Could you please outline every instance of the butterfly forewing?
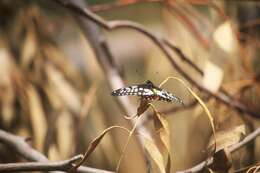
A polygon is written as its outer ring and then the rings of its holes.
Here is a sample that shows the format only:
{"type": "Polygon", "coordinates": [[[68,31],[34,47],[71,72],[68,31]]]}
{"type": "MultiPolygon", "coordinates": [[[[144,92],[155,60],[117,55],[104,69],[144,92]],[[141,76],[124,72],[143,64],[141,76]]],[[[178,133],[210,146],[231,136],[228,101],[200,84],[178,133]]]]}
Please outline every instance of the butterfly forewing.
{"type": "Polygon", "coordinates": [[[120,96],[131,95],[144,96],[148,96],[153,95],[153,91],[150,89],[144,84],[142,85],[136,85],[122,88],[115,90],[111,93],[114,96],[120,96]]]}
{"type": "Polygon", "coordinates": [[[148,81],[145,84],[137,85],[130,86],[122,88],[115,90],[111,93],[114,96],[118,96],[135,95],[139,96],[143,99],[148,100],[161,100],[169,102],[177,102],[183,104],[182,100],[170,93],[158,87],[154,86],[152,82],[148,81]]]}

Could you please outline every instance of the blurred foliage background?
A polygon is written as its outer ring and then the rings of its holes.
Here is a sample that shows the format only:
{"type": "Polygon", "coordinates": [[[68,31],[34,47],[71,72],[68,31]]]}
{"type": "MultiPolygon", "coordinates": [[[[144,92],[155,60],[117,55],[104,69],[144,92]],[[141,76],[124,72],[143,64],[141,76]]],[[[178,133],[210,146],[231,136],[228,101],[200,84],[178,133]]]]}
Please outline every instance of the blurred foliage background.
{"type": "MultiPolygon", "coordinates": [[[[78,153],[84,153],[90,141],[108,127],[112,125],[119,125],[130,128],[131,124],[127,121],[115,100],[110,94],[111,89],[89,43],[85,38],[70,12],[52,1],[18,1],[0,0],[0,124],[0,128],[18,135],[31,137],[30,144],[35,148],[45,154],[51,160],[60,160],[68,158],[78,153]]],[[[170,6],[166,6],[160,1],[142,1],[120,0],[116,1],[104,0],[93,0],[87,1],[90,9],[107,20],[128,20],[138,22],[156,34],[170,39],[196,64],[203,70],[205,76],[201,77],[177,58],[184,70],[207,88],[215,92],[221,85],[234,97],[256,112],[260,112],[260,99],[259,76],[260,72],[259,45],[259,31],[260,3],[253,1],[208,1],[204,0],[174,1],[169,1],[170,6]]],[[[181,77],[155,45],[143,35],[123,28],[123,30],[105,33],[111,51],[127,85],[142,83],[147,79],[151,80],[157,85],[168,76],[177,76],[181,77]]],[[[211,136],[211,130],[207,119],[199,104],[179,111],[170,111],[166,114],[170,127],[171,150],[173,161],[173,171],[186,169],[205,159],[207,155],[205,152],[211,136]]],[[[195,88],[193,89],[205,100],[214,117],[217,131],[229,130],[240,125],[244,125],[246,133],[252,132],[258,126],[259,122],[256,118],[238,112],[207,96],[195,88]]],[[[114,131],[107,135],[87,161],[87,165],[108,170],[114,170],[127,135],[119,131],[114,131]]],[[[141,149],[136,140],[132,140],[127,151],[122,167],[121,172],[146,172],[146,165],[142,155],[141,149]]],[[[236,169],[258,162],[260,158],[259,139],[254,143],[231,155],[236,169]]],[[[175,82],[170,82],[163,87],[183,99],[186,104],[194,100],[183,86],[175,82]]],[[[20,161],[20,157],[0,144],[0,162],[9,162],[20,161]]],[[[180,105],[159,102],[155,102],[157,109],[161,111],[170,110],[180,105]]],[[[131,97],[132,103],[138,107],[138,99],[131,97]]],[[[144,124],[153,132],[152,122],[144,124]]]]}

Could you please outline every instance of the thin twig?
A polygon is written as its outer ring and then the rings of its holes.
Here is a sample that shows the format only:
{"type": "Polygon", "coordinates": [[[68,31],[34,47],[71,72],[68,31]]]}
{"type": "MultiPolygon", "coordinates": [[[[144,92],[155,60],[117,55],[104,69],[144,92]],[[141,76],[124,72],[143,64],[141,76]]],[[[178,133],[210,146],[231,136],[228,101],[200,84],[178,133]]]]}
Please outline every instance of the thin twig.
{"type": "MultiPolygon", "coordinates": [[[[25,138],[18,136],[12,134],[4,131],[0,129],[0,143],[2,143],[11,148],[17,153],[24,158],[29,161],[42,162],[42,166],[50,163],[46,156],[34,149],[26,143],[25,138]]],[[[78,172],[83,173],[114,173],[109,171],[99,169],[82,166],[80,168],[79,166],[78,172]]],[[[49,171],[55,171],[57,169],[54,167],[56,169],[51,169],[50,167],[49,171]]],[[[31,165],[34,166],[36,165],[31,165]]]]}
{"type": "MultiPolygon", "coordinates": [[[[247,136],[241,141],[240,142],[229,147],[228,146],[228,150],[231,154],[232,153],[236,151],[250,142],[260,135],[260,128],[258,128],[253,132],[251,133],[247,136]]],[[[178,173],[194,173],[198,172],[202,170],[206,167],[211,165],[213,162],[213,157],[211,157],[206,160],[189,169],[188,169],[181,171],[175,172],[178,173]]]]}
{"type": "Polygon", "coordinates": [[[158,46],[168,59],[174,68],[186,79],[200,90],[206,93],[225,104],[226,105],[231,107],[240,112],[246,113],[256,118],[260,118],[260,117],[259,113],[252,110],[247,107],[246,106],[235,99],[224,93],[220,93],[216,94],[211,91],[203,86],[201,83],[195,80],[183,69],[180,66],[175,60],[170,49],[169,50],[169,46],[164,43],[167,42],[172,46],[170,47],[176,47],[178,51],[175,53],[179,54],[183,54],[180,49],[173,45],[171,41],[157,36],[143,27],[143,26],[137,23],[128,21],[110,21],[108,22],[92,12],[85,8],[82,8],[73,4],[73,3],[69,1],[57,0],[53,0],[56,2],[71,10],[72,10],[76,13],[92,21],[105,29],[110,30],[114,30],[121,29],[125,28],[134,30],[140,33],[141,33],[149,38],[158,46]]]}

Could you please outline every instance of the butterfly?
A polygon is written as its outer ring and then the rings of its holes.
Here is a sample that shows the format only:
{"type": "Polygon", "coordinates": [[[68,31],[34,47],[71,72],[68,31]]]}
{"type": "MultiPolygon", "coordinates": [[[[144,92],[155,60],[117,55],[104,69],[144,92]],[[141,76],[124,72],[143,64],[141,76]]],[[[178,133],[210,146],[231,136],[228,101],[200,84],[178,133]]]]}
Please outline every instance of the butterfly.
{"type": "Polygon", "coordinates": [[[183,105],[183,101],[182,100],[171,93],[163,89],[156,86],[149,80],[148,80],[143,84],[135,85],[121,88],[119,89],[114,90],[111,94],[113,96],[118,96],[135,95],[141,97],[141,99],[149,101],[160,100],[170,102],[175,102],[179,103],[183,105]]]}

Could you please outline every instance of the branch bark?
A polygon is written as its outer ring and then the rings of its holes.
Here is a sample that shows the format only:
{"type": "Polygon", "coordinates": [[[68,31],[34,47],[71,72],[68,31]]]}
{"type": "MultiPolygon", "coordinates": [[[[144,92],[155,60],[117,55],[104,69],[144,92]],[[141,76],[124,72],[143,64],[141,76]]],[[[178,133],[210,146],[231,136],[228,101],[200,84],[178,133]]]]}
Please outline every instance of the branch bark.
{"type": "MultiPolygon", "coordinates": [[[[27,169],[27,171],[31,171],[29,170],[32,169],[36,170],[36,168],[43,169],[47,171],[51,171],[54,173],[62,173],[57,171],[66,171],[69,169],[63,170],[61,170],[67,168],[71,168],[70,164],[78,159],[79,159],[80,156],[76,156],[68,160],[57,162],[50,162],[46,156],[34,149],[26,143],[26,138],[20,137],[4,131],[0,129],[0,142],[9,147],[14,151],[24,158],[29,161],[37,162],[41,162],[39,163],[19,163],[1,164],[0,167],[0,172],[7,172],[8,170],[12,171],[12,169],[19,169],[19,166],[21,166],[20,169],[27,169]],[[64,166],[63,168],[61,167],[64,166]]],[[[115,173],[113,172],[99,169],[82,166],[78,168],[78,172],[81,173],[115,173]]]]}
{"type": "Polygon", "coordinates": [[[65,171],[69,170],[72,166],[73,163],[81,159],[82,157],[82,155],[78,155],[74,157],[73,157],[70,159],[62,161],[54,162],[46,162],[48,163],[40,162],[34,162],[18,163],[14,163],[0,164],[0,172],[8,172],[27,171],[65,171]]]}

